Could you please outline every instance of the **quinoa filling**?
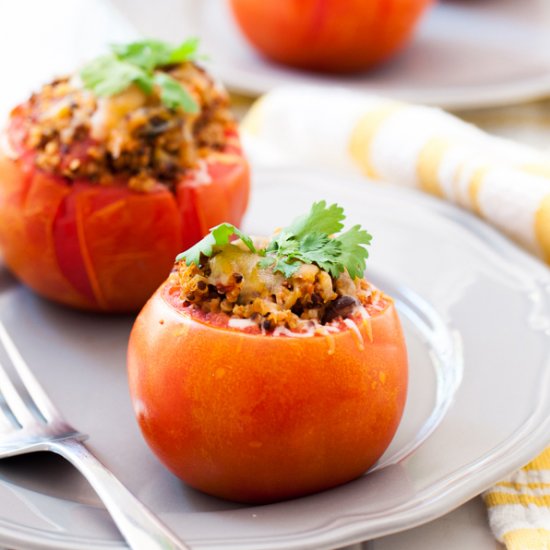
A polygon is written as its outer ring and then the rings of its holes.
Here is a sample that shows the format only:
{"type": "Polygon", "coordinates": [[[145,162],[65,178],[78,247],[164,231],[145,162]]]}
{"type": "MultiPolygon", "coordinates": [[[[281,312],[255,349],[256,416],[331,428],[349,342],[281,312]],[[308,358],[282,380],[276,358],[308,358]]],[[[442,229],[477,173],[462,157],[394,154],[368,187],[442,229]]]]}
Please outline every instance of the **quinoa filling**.
{"type": "Polygon", "coordinates": [[[59,78],[44,86],[13,113],[19,127],[13,134],[18,141],[15,148],[26,148],[35,152],[34,161],[37,167],[47,172],[62,176],[70,182],[81,178],[103,185],[112,185],[124,180],[134,190],[145,192],[150,190],[159,182],[171,189],[187,170],[197,167],[202,159],[214,151],[223,151],[235,126],[235,121],[229,109],[229,96],[204,70],[191,60],[180,64],[164,67],[163,71],[182,84],[199,106],[198,113],[186,113],[180,108],[169,108],[164,105],[158,90],[147,96],[135,84],[113,97],[96,97],[91,91],[84,89],[78,76],[59,78]]]}
{"type": "Polygon", "coordinates": [[[302,264],[296,272],[288,278],[269,267],[261,267],[260,257],[238,242],[214,250],[211,257],[201,256],[201,264],[179,262],[172,277],[179,289],[179,296],[184,306],[196,308],[206,314],[226,314],[228,318],[249,320],[250,326],[256,325],[264,332],[271,332],[283,327],[296,333],[324,326],[338,326],[345,319],[368,316],[371,312],[384,309],[386,305],[383,294],[364,279],[359,277],[352,279],[346,271],[335,278],[315,264],[302,264]]]}

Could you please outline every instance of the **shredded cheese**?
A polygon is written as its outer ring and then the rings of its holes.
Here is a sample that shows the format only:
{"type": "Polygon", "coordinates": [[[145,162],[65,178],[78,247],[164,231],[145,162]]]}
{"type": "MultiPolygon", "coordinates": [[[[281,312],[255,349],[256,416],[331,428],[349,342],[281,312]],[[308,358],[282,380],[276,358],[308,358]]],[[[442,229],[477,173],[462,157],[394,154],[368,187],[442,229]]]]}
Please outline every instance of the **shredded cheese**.
{"type": "Polygon", "coordinates": [[[230,328],[234,328],[242,330],[248,328],[252,328],[257,327],[257,323],[250,319],[236,318],[232,318],[228,321],[228,325],[230,328]]]}
{"type": "Polygon", "coordinates": [[[202,159],[197,160],[197,168],[194,174],[193,182],[198,185],[206,185],[212,183],[212,178],[207,168],[208,166],[206,162],[202,159]]]}
{"type": "Polygon", "coordinates": [[[373,339],[372,324],[370,315],[364,306],[359,306],[357,309],[362,319],[362,326],[365,330],[368,338],[372,344],[373,339]]]}
{"type": "Polygon", "coordinates": [[[362,335],[356,323],[351,319],[347,318],[343,320],[343,321],[346,326],[350,329],[355,337],[356,342],[360,351],[364,350],[364,343],[362,335]]]}
{"type": "Polygon", "coordinates": [[[296,332],[290,330],[284,326],[277,326],[273,332],[273,336],[279,336],[283,335],[285,336],[302,338],[305,337],[311,337],[315,334],[314,330],[310,329],[305,332],[296,332]]]}

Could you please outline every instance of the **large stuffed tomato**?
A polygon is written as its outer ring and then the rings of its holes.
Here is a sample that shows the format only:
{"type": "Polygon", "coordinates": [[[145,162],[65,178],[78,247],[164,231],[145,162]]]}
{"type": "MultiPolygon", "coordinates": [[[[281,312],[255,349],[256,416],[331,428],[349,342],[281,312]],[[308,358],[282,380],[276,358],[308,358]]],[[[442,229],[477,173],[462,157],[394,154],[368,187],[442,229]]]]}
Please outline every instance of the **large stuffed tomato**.
{"type": "Polygon", "coordinates": [[[420,16],[432,0],[229,0],[238,25],[251,44],[267,57],[277,62],[304,69],[334,72],[348,72],[366,69],[392,56],[406,44],[420,16]]]}
{"type": "Polygon", "coordinates": [[[246,208],[249,189],[249,170],[240,150],[236,130],[228,132],[226,150],[212,152],[197,169],[190,169],[176,185],[174,193],[160,183],[148,192],[131,191],[124,180],[113,186],[101,186],[85,180],[70,181],[61,176],[45,172],[34,165],[35,151],[24,149],[19,134],[19,111],[15,108],[0,151],[0,249],[4,261],[17,277],[40,295],[67,305],[88,310],[122,312],[137,311],[166,277],[172,267],[175,255],[201,238],[213,226],[227,219],[238,225],[246,208]]]}
{"type": "Polygon", "coordinates": [[[396,311],[390,298],[385,297],[385,307],[371,312],[370,323],[358,323],[358,332],[347,328],[328,336],[295,337],[252,334],[223,326],[192,314],[190,309],[180,306],[173,296],[177,291],[168,280],[151,298],[136,320],[129,343],[128,362],[130,389],[137,418],[147,443],[169,469],[190,485],[210,494],[237,501],[259,503],[296,497],[336,486],[360,476],[382,455],[395,433],[403,411],[407,387],[407,363],[405,345],[396,311]]]}

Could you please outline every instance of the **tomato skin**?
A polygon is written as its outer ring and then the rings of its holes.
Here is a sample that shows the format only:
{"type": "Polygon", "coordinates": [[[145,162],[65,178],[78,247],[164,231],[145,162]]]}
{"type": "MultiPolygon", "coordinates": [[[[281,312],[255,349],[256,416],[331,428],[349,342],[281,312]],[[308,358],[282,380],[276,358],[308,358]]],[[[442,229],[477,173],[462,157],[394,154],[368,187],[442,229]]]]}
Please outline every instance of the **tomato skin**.
{"type": "MultiPolygon", "coordinates": [[[[231,152],[213,153],[202,161],[203,179],[196,178],[200,169],[190,171],[177,185],[174,194],[159,183],[149,194],[131,191],[123,181],[113,186],[101,186],[85,181],[68,182],[65,178],[43,172],[35,167],[33,152],[22,148],[20,139],[9,134],[3,137],[11,144],[18,145],[15,152],[6,147],[0,148],[0,252],[5,263],[20,280],[40,295],[69,306],[93,311],[120,312],[138,311],[169,273],[176,255],[196,242],[213,226],[225,221],[239,225],[247,205],[250,179],[248,165],[239,149],[232,145],[231,152]]],[[[17,123],[9,127],[16,133],[17,123]]]]}
{"type": "Polygon", "coordinates": [[[239,154],[236,158],[234,154],[217,162],[208,164],[205,169],[206,176],[211,180],[207,186],[202,183],[202,179],[205,175],[202,171],[192,173],[176,186],[176,198],[181,215],[182,225],[182,245],[180,251],[188,248],[209,232],[212,227],[220,223],[228,221],[235,225],[239,225],[247,206],[249,194],[249,184],[250,176],[248,164],[239,154]]]}
{"type": "Polygon", "coordinates": [[[303,69],[332,72],[352,72],[366,69],[389,58],[405,46],[420,16],[433,0],[261,0],[230,0],[230,5],[238,25],[250,43],[268,58],[280,63],[303,69]]]}
{"type": "Polygon", "coordinates": [[[158,284],[169,272],[181,241],[179,216],[176,202],[171,192],[159,185],[153,192],[145,194],[133,192],[125,187],[104,188],[85,182],[74,182],[64,204],[74,204],[73,210],[69,210],[69,219],[73,222],[66,233],[60,231],[59,216],[54,219],[53,232],[59,266],[76,288],[80,288],[83,281],[88,283],[90,303],[97,303],[102,311],[132,311],[138,309],[154,291],[158,284]],[[81,259],[82,271],[74,277],[69,276],[78,259],[81,259]],[[74,249],[68,248],[72,242],[74,249]]]}
{"type": "Polygon", "coordinates": [[[328,337],[290,338],[246,334],[236,330],[207,325],[174,308],[163,296],[168,287],[164,284],[148,302],[137,318],[130,337],[128,353],[129,385],[138,422],[146,441],[164,465],[190,485],[212,495],[241,502],[262,503],[296,497],[336,486],[360,476],[382,455],[395,433],[403,411],[407,387],[407,358],[404,340],[395,308],[389,299],[387,309],[371,318],[372,342],[366,327],[360,328],[365,343],[362,350],[354,331],[346,330],[333,335],[334,353],[328,337]]]}

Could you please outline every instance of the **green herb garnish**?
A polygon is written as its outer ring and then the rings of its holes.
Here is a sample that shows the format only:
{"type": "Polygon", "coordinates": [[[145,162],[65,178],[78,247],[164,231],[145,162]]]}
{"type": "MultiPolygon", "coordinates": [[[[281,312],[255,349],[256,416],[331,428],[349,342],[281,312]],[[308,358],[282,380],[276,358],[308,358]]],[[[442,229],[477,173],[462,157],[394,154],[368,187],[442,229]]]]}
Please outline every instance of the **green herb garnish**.
{"type": "Polygon", "coordinates": [[[174,64],[197,59],[198,40],[193,38],[175,46],[161,41],[153,40],[145,40],[124,44],[115,44],[110,47],[111,53],[94,59],[81,69],[80,75],[85,88],[92,90],[97,96],[110,96],[119,93],[128,88],[131,84],[135,84],[147,95],[151,94],[156,85],[160,90],[161,100],[168,108],[173,109],[180,107],[188,113],[197,113],[199,109],[197,103],[181,83],[168,74],[157,69],[174,64]]]}
{"type": "Polygon", "coordinates": [[[212,229],[210,233],[190,249],[177,256],[176,261],[185,260],[187,265],[193,264],[200,265],[202,256],[209,257],[213,255],[215,246],[221,247],[227,244],[232,236],[240,237],[249,249],[265,257],[260,260],[260,266],[265,268],[270,267],[276,272],[280,272],[287,278],[294,274],[302,263],[315,264],[335,278],[346,269],[352,278],[361,277],[365,269],[368,253],[366,246],[370,244],[372,236],[357,224],[344,233],[336,234],[343,229],[344,212],[342,208],[335,204],[328,206],[324,200],[313,204],[309,213],[298,218],[274,237],[264,249],[256,250],[251,238],[230,224],[222,224],[212,229]]]}
{"type": "Polygon", "coordinates": [[[201,255],[208,257],[213,256],[213,248],[216,246],[223,246],[229,243],[231,237],[236,236],[240,238],[252,252],[257,252],[250,237],[231,224],[227,223],[223,223],[211,229],[211,232],[200,241],[186,251],[181,253],[176,257],[176,261],[180,261],[185,260],[187,265],[193,264],[200,265],[200,259],[201,255]]]}

